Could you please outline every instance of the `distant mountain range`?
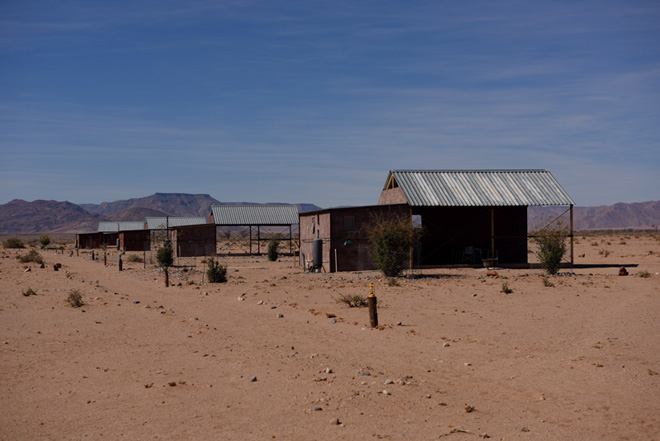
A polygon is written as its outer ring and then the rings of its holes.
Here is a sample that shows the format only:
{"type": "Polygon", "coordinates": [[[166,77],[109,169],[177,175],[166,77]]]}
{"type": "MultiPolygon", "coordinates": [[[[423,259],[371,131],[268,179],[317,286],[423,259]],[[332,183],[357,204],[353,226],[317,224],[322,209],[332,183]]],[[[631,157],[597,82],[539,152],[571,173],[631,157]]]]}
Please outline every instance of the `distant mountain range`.
{"type": "MultiPolygon", "coordinates": [[[[221,202],[206,194],[157,193],[150,196],[97,204],[82,204],[78,205],[68,202],[38,200],[31,202],[20,200],[13,200],[6,204],[0,205],[0,234],[79,233],[97,231],[99,221],[144,221],[146,217],[179,216],[186,217],[201,216],[209,217],[212,205],[264,205],[247,202],[221,202]]],[[[310,204],[296,204],[300,212],[321,209],[317,205],[310,204]]],[[[280,203],[272,203],[278,205],[289,205],[280,203]]]]}
{"type": "MultiPolygon", "coordinates": [[[[619,203],[608,206],[582,207],[574,207],[574,230],[601,230],[624,229],[650,229],[660,226],[660,201],[651,201],[638,203],[619,203]]],[[[529,207],[528,216],[530,225],[537,223],[540,218],[546,219],[561,215],[568,208],[564,207],[529,207]]],[[[568,220],[568,213],[564,218],[568,220]]]]}
{"type": "MultiPolygon", "coordinates": [[[[97,231],[99,221],[143,221],[146,217],[171,216],[209,216],[212,205],[262,205],[248,202],[221,202],[206,194],[157,193],[150,196],[97,204],[82,204],[78,205],[68,202],[38,200],[31,202],[15,200],[0,206],[0,234],[80,233],[97,231]]],[[[637,203],[619,203],[609,206],[587,207],[574,207],[574,226],[576,230],[637,229],[649,229],[660,224],[660,201],[637,203]]],[[[566,207],[529,207],[529,216],[530,224],[534,224],[538,219],[556,217],[566,211],[566,207]]],[[[322,208],[312,204],[296,204],[300,212],[318,210],[322,208]]]]}

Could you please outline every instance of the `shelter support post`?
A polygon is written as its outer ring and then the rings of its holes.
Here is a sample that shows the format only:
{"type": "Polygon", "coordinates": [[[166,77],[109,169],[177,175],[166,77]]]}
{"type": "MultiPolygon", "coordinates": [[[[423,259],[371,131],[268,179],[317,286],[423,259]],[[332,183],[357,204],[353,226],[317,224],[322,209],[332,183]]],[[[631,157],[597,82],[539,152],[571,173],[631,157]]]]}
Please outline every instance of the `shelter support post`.
{"type": "Polygon", "coordinates": [[[491,207],[491,257],[494,263],[495,255],[495,212],[494,207],[491,207]]]}
{"type": "Polygon", "coordinates": [[[573,209],[573,205],[570,205],[570,259],[571,267],[575,266],[574,265],[574,224],[573,209]]]}
{"type": "MultiPolygon", "coordinates": [[[[410,248],[409,259],[409,267],[412,272],[413,266],[413,252],[414,248],[412,247],[410,248]]],[[[410,223],[411,231],[414,227],[413,222],[413,217],[412,206],[410,209],[410,223]]]]}
{"type": "Polygon", "coordinates": [[[258,255],[261,255],[260,247],[261,243],[260,232],[260,227],[261,226],[257,225],[257,237],[258,251],[258,255]]]}
{"type": "Polygon", "coordinates": [[[249,254],[252,255],[252,227],[250,224],[249,229],[249,245],[250,249],[249,250],[249,254]]]}

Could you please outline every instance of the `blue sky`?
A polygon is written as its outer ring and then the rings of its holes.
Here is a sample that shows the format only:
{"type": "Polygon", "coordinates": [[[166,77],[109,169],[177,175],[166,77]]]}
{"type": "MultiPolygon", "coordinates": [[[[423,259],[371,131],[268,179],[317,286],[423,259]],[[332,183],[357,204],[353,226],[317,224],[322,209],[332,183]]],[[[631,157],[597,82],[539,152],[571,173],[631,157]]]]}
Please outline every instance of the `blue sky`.
{"type": "Polygon", "coordinates": [[[145,196],[158,192],[207,193],[221,201],[314,203],[322,207],[375,204],[390,169],[482,169],[537,168],[550,170],[579,206],[660,200],[660,4],[656,1],[232,1],[4,1],[0,2],[0,201],[50,199],[89,204],[145,196]]]}

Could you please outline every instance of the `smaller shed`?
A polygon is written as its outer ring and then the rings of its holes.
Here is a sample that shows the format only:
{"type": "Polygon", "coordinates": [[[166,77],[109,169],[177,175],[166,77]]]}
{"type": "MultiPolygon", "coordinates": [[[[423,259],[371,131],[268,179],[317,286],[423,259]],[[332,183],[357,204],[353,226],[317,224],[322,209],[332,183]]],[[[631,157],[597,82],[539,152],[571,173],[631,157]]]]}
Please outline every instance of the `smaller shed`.
{"type": "Polygon", "coordinates": [[[308,268],[312,265],[314,241],[319,238],[322,242],[322,266],[324,271],[331,272],[342,271],[371,270],[375,268],[371,254],[371,246],[366,235],[365,228],[374,216],[387,217],[410,217],[410,210],[407,204],[394,204],[392,205],[383,205],[335,208],[300,213],[301,264],[304,268],[308,268]]]}
{"type": "Polygon", "coordinates": [[[209,221],[217,227],[246,227],[249,232],[249,238],[248,240],[249,250],[247,254],[251,255],[255,254],[253,250],[253,243],[256,242],[256,254],[261,254],[261,242],[271,240],[275,237],[271,235],[262,236],[263,227],[288,227],[288,237],[277,237],[278,240],[288,240],[289,244],[289,252],[293,255],[293,226],[298,224],[298,207],[293,205],[212,205],[209,221]],[[253,237],[253,228],[256,229],[256,237],[253,237]]]}
{"type": "Polygon", "coordinates": [[[141,221],[133,222],[99,222],[99,232],[103,234],[103,244],[109,246],[115,246],[119,239],[119,246],[122,251],[146,251],[150,249],[150,238],[149,231],[145,229],[145,224],[141,221]]]}
{"type": "Polygon", "coordinates": [[[103,243],[103,233],[97,232],[92,233],[81,233],[77,234],[76,248],[81,249],[90,249],[101,248],[103,243]]]}

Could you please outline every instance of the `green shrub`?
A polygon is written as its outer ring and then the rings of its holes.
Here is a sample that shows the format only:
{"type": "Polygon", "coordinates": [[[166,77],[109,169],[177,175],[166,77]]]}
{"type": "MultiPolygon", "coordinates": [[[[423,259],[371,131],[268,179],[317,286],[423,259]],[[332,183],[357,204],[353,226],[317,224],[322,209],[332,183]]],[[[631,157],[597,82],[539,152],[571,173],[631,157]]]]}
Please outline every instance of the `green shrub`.
{"type": "Polygon", "coordinates": [[[372,217],[371,221],[366,227],[366,234],[372,246],[371,252],[376,268],[382,272],[386,277],[396,277],[400,275],[410,258],[410,250],[418,243],[422,233],[421,229],[413,227],[410,219],[404,216],[394,216],[378,215],[372,217]]]}
{"type": "Polygon", "coordinates": [[[25,246],[22,241],[18,238],[8,238],[4,243],[4,248],[11,249],[21,249],[25,248],[25,246]]]}
{"type": "Polygon", "coordinates": [[[514,291],[510,288],[509,287],[507,283],[503,283],[502,285],[501,292],[507,294],[509,294],[513,292],[514,291]]]}
{"type": "Polygon", "coordinates": [[[268,245],[267,256],[269,261],[275,261],[278,259],[279,255],[278,249],[279,247],[279,241],[275,239],[271,239],[273,240],[270,240],[268,245]]]}
{"type": "Polygon", "coordinates": [[[207,262],[208,269],[207,272],[207,276],[209,283],[223,283],[227,282],[227,268],[219,263],[212,258],[209,258],[207,262]]]}
{"type": "Polygon", "coordinates": [[[82,295],[79,290],[75,289],[72,289],[69,294],[67,301],[72,307],[76,307],[76,308],[80,307],[84,305],[84,301],[83,300],[82,295]]]}
{"type": "Polygon", "coordinates": [[[41,246],[41,249],[45,249],[51,242],[51,240],[48,235],[44,235],[40,237],[39,242],[41,246]]]}
{"type": "Polygon", "coordinates": [[[157,252],[156,256],[158,264],[162,267],[168,267],[173,265],[174,260],[173,256],[174,252],[171,241],[170,240],[166,240],[161,248],[157,252]]]}
{"type": "Polygon", "coordinates": [[[564,222],[560,220],[555,223],[536,229],[532,231],[532,240],[537,243],[538,247],[537,255],[539,259],[541,267],[550,275],[555,275],[559,271],[562,261],[567,249],[566,244],[566,240],[569,236],[569,231],[564,222]]]}
{"type": "Polygon", "coordinates": [[[30,250],[27,254],[18,256],[19,262],[23,263],[33,262],[39,264],[45,263],[41,255],[35,250],[30,250]]]}
{"type": "Polygon", "coordinates": [[[650,273],[648,271],[644,270],[638,272],[638,276],[642,278],[648,278],[650,277],[650,273]]]}

